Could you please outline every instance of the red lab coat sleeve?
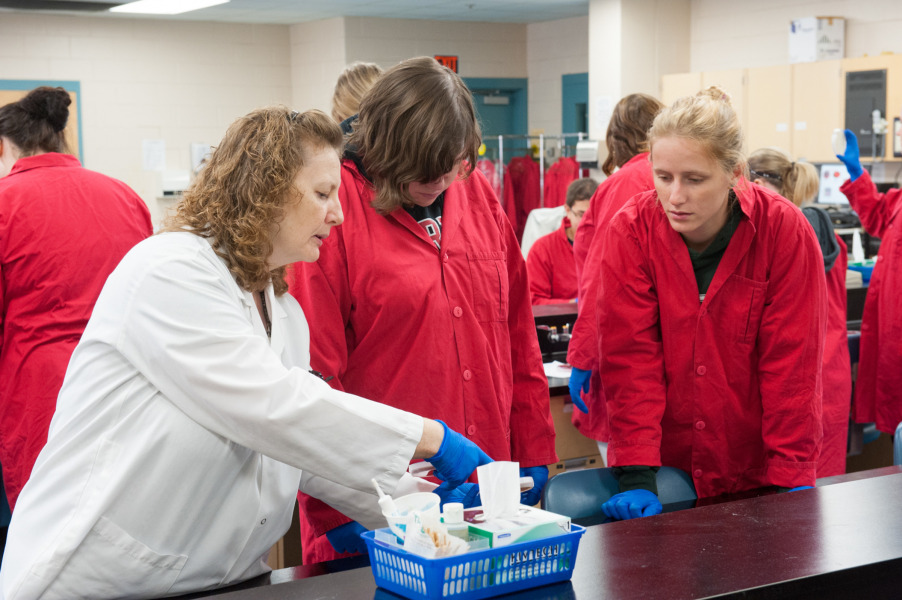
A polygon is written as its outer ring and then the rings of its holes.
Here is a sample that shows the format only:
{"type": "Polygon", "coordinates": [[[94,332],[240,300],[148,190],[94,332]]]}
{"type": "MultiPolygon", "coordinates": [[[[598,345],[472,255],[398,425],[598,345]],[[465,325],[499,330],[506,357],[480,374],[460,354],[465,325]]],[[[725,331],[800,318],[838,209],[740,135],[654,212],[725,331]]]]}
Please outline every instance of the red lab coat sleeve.
{"type": "MultiPolygon", "coordinates": [[[[330,282],[347,281],[347,273],[343,265],[347,265],[340,228],[335,228],[324,242],[323,251],[329,246],[328,252],[322,252],[320,259],[313,263],[298,262],[291,266],[294,270],[289,292],[304,306],[314,307],[315,321],[310,322],[311,351],[311,368],[322,373],[325,378],[334,377],[328,383],[335,389],[344,391],[341,380],[347,366],[348,348],[345,337],[335,332],[344,332],[351,304],[348,294],[349,285],[334,286],[330,282]]],[[[308,516],[307,522],[312,528],[315,536],[320,536],[334,528],[352,520],[320,500],[301,492],[298,496],[301,514],[308,516]]]]}
{"type": "Polygon", "coordinates": [[[757,337],[759,382],[762,405],[762,431],[766,455],[767,472],[764,478],[774,485],[788,487],[814,484],[816,463],[822,436],[822,405],[821,373],[826,327],[826,286],[822,255],[811,227],[800,220],[790,221],[786,219],[776,234],[780,239],[776,247],[800,249],[788,260],[777,257],[772,261],[765,301],[765,307],[757,337]],[[812,293],[800,294],[798,290],[810,290],[812,293]]]}
{"type": "Polygon", "coordinates": [[[602,351],[600,363],[611,433],[609,452],[610,466],[646,465],[660,467],[661,424],[666,402],[663,346],[661,336],[657,291],[638,239],[628,233],[625,219],[614,219],[605,233],[605,252],[602,258],[600,279],[604,282],[600,289],[596,306],[602,351]]]}
{"type": "Polygon", "coordinates": [[[886,228],[892,223],[892,219],[902,198],[902,189],[891,189],[885,194],[879,193],[868,172],[864,171],[860,177],[854,181],[847,181],[841,186],[840,190],[849,200],[852,207],[858,215],[865,229],[869,234],[879,238],[885,238],[886,228]]]}
{"type": "Polygon", "coordinates": [[[511,438],[510,443],[512,459],[519,462],[521,467],[526,467],[551,464],[558,460],[554,448],[555,431],[551,415],[548,383],[544,373],[532,309],[526,265],[512,227],[497,207],[496,219],[506,240],[509,293],[508,327],[510,332],[511,360],[513,375],[513,392],[510,422],[511,438]]]}

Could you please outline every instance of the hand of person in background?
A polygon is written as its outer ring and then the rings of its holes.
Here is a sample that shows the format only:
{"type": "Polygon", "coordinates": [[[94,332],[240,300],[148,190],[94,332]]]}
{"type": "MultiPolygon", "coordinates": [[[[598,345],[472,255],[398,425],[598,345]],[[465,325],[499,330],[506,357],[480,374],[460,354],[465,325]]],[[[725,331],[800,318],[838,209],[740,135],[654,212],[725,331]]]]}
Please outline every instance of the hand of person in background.
{"type": "Polygon", "coordinates": [[[540,466],[526,467],[520,468],[520,477],[532,477],[534,484],[532,488],[521,493],[521,498],[520,503],[525,505],[532,506],[536,505],[541,500],[543,490],[548,480],[549,475],[547,466],[541,464],[540,466]]]}
{"type": "Polygon", "coordinates": [[[326,532],[326,537],[336,552],[343,553],[367,553],[366,543],[359,535],[368,530],[356,521],[351,521],[326,532]]]}
{"type": "Polygon", "coordinates": [[[426,460],[433,465],[437,478],[447,483],[449,488],[456,488],[466,481],[478,466],[489,463],[493,461],[480,447],[460,434],[452,430],[441,420],[436,421],[442,425],[444,432],[444,437],[437,453],[426,460]]]}
{"type": "Polygon", "coordinates": [[[847,129],[844,132],[846,143],[845,151],[843,155],[836,155],[839,160],[845,165],[849,173],[852,182],[862,175],[863,170],[860,161],[860,154],[857,139],[854,133],[847,129]]]}
{"type": "Polygon", "coordinates": [[[643,489],[635,489],[619,493],[613,496],[606,502],[602,504],[602,510],[608,516],[620,520],[656,515],[662,513],[662,506],[657,496],[650,491],[643,489]]]}
{"type": "Polygon", "coordinates": [[[592,370],[585,370],[572,366],[569,381],[569,389],[572,402],[578,409],[587,414],[588,412],[587,406],[581,397],[581,392],[589,393],[590,382],[592,370]]]}
{"type": "Polygon", "coordinates": [[[470,508],[481,505],[481,501],[478,484],[474,483],[465,483],[456,487],[451,487],[446,481],[437,488],[432,491],[440,496],[442,506],[450,502],[455,502],[463,504],[464,508],[470,508]]]}

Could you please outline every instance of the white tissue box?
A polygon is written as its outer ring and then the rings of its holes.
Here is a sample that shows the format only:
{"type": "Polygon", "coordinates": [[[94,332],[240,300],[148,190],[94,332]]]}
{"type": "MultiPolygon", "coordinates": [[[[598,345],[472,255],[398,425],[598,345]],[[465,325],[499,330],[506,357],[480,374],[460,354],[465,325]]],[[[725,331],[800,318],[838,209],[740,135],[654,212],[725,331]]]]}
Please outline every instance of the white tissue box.
{"type": "Polygon", "coordinates": [[[468,525],[471,539],[486,538],[489,542],[490,547],[501,547],[516,543],[560,535],[571,531],[571,522],[569,517],[546,511],[530,506],[520,505],[518,513],[515,517],[485,521],[481,507],[464,510],[464,520],[468,525]]]}

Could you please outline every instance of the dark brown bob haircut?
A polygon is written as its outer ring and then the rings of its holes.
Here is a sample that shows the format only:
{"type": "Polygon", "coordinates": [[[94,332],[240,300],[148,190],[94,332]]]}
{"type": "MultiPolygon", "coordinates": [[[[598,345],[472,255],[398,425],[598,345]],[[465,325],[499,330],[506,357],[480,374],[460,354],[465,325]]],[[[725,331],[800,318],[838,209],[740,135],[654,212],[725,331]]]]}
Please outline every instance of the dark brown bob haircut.
{"type": "Polygon", "coordinates": [[[606,143],[608,154],[602,166],[603,172],[607,175],[611,175],[615,169],[621,167],[638,154],[648,151],[648,132],[656,116],[664,107],[663,103],[650,95],[638,93],[625,96],[615,105],[606,133],[606,143]]]}
{"type": "Polygon", "coordinates": [[[388,70],[373,86],[361,102],[358,119],[349,140],[359,155],[376,192],[372,205],[380,213],[387,214],[404,204],[414,204],[408,192],[410,183],[434,181],[452,170],[459,160],[465,159],[464,176],[468,176],[476,166],[478,149],[481,143],[481,132],[476,116],[471,93],[459,76],[430,57],[417,57],[402,62],[388,70]]]}
{"type": "Polygon", "coordinates": [[[278,105],[257,110],[237,120],[230,126],[178,206],[177,211],[166,223],[165,231],[188,231],[213,240],[213,248],[224,260],[241,288],[252,292],[263,290],[271,280],[277,296],[287,291],[283,267],[270,271],[265,263],[273,251],[272,240],[276,224],[282,220],[285,206],[300,201],[294,180],[312,150],[330,149],[340,153],[342,136],[339,126],[321,110],[299,113],[278,105]]]}

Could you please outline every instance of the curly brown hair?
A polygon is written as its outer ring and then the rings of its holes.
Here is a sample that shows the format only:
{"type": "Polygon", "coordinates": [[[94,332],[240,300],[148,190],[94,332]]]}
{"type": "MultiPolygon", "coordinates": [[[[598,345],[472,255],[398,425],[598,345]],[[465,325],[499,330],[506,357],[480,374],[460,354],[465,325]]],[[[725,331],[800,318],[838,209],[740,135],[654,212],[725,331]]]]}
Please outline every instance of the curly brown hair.
{"type": "Polygon", "coordinates": [[[256,110],[237,120],[230,126],[191,187],[187,190],[174,215],[167,220],[164,231],[188,231],[213,240],[213,249],[224,260],[240,287],[251,292],[263,290],[271,281],[278,296],[287,291],[284,266],[270,271],[266,265],[273,249],[272,240],[276,225],[283,217],[285,204],[298,201],[294,180],[310,150],[331,148],[340,153],[342,136],[339,126],[322,111],[314,110],[299,113],[282,106],[256,110]]]}
{"type": "Polygon", "coordinates": [[[430,57],[418,57],[403,61],[385,72],[376,82],[361,102],[358,119],[349,140],[359,155],[376,191],[372,204],[380,213],[387,214],[404,204],[414,204],[408,193],[409,183],[433,181],[452,170],[455,164],[462,159],[466,161],[461,169],[465,178],[475,169],[481,137],[471,93],[459,76],[430,57]]]}

